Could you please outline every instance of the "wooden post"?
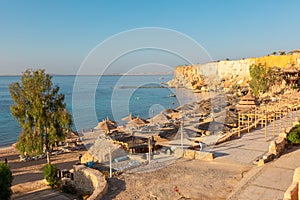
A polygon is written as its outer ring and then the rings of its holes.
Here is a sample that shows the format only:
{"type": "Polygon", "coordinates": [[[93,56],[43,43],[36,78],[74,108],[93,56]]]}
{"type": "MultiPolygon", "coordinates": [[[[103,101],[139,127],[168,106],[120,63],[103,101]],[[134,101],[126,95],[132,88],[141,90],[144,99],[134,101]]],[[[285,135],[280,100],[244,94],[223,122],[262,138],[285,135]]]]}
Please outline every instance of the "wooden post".
{"type": "Polygon", "coordinates": [[[111,151],[111,147],[109,147],[109,168],[110,172],[109,170],[110,174],[110,179],[112,176],[112,158],[111,151]]]}
{"type": "Polygon", "coordinates": [[[244,114],[242,114],[242,122],[241,122],[244,126],[244,114]]]}
{"type": "Polygon", "coordinates": [[[263,128],[264,124],[264,112],[266,111],[261,110],[261,128],[263,128]]]}
{"type": "Polygon", "coordinates": [[[290,118],[289,122],[292,126],[293,122],[292,117],[293,111],[294,110],[290,109],[290,118]]]}
{"type": "Polygon", "coordinates": [[[151,156],[151,139],[149,136],[148,141],[148,155],[149,153],[148,158],[148,164],[150,164],[151,156]]]}
{"type": "Polygon", "coordinates": [[[281,107],[280,110],[280,127],[279,134],[282,128],[282,120],[281,107]]]}
{"type": "Polygon", "coordinates": [[[255,111],[254,115],[255,121],[255,129],[257,126],[257,107],[255,107],[255,111]]]}
{"type": "Polygon", "coordinates": [[[286,127],[290,126],[289,125],[289,121],[290,117],[289,114],[290,116],[290,111],[288,107],[287,108],[287,121],[286,119],[287,124],[286,127]]]}
{"type": "Polygon", "coordinates": [[[275,116],[273,114],[274,119],[273,117],[274,120],[273,121],[273,131],[272,129],[273,137],[274,140],[275,136],[275,130],[276,116],[276,111],[275,114],[274,112],[275,116]]]}
{"type": "Polygon", "coordinates": [[[51,164],[50,155],[48,150],[46,150],[47,162],[47,164],[51,164]]]}
{"type": "Polygon", "coordinates": [[[267,140],[267,113],[265,110],[265,143],[267,140]]]}
{"type": "Polygon", "coordinates": [[[238,112],[238,137],[240,137],[240,131],[241,133],[240,126],[240,112],[238,112]]]}
{"type": "Polygon", "coordinates": [[[248,134],[250,131],[250,122],[249,113],[247,116],[248,122],[247,126],[248,124],[248,134]]]}
{"type": "Polygon", "coordinates": [[[183,130],[184,122],[182,117],[181,133],[181,148],[183,151],[183,130]]]}

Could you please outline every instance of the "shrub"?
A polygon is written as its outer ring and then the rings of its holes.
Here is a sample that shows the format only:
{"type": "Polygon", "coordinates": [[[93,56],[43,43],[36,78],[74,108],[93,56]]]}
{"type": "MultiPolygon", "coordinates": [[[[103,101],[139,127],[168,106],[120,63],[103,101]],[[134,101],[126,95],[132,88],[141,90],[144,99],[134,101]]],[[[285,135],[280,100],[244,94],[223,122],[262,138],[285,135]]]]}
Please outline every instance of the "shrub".
{"type": "Polygon", "coordinates": [[[297,126],[289,133],[287,138],[289,142],[291,142],[293,144],[300,144],[300,127],[299,125],[297,126]]]}
{"type": "Polygon", "coordinates": [[[275,72],[271,71],[273,70],[269,68],[267,68],[265,64],[258,64],[256,65],[254,64],[249,67],[249,68],[251,79],[249,83],[250,87],[252,90],[254,95],[257,96],[262,93],[268,92],[270,88],[275,82],[276,76],[275,72]]]}
{"type": "Polygon", "coordinates": [[[108,179],[110,176],[110,172],[106,170],[100,172],[106,177],[104,178],[108,179]]]}
{"type": "Polygon", "coordinates": [[[65,193],[74,194],[78,193],[77,192],[76,188],[72,185],[70,181],[66,181],[62,184],[61,189],[61,191],[65,193]]]}
{"type": "Polygon", "coordinates": [[[43,171],[44,177],[48,183],[50,187],[51,186],[53,188],[57,187],[59,184],[59,182],[57,176],[57,167],[53,165],[49,164],[48,164],[44,166],[43,171]]]}
{"type": "Polygon", "coordinates": [[[11,188],[13,178],[12,173],[8,165],[4,163],[0,163],[0,198],[1,200],[5,200],[10,199],[12,192],[10,186],[11,188]]]}

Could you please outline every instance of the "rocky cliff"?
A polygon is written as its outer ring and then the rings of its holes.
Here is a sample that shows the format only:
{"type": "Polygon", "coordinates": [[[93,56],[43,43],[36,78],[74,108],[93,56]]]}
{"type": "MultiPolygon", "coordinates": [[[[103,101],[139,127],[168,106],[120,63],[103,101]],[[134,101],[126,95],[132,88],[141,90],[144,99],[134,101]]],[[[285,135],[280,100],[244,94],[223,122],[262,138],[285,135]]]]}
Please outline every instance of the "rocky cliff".
{"type": "Polygon", "coordinates": [[[266,56],[258,58],[250,58],[238,60],[227,61],[221,61],[202,64],[193,65],[189,66],[179,66],[175,68],[174,73],[174,78],[166,84],[170,87],[184,87],[189,89],[198,90],[206,90],[208,86],[223,82],[225,87],[236,84],[240,85],[244,85],[248,82],[250,77],[249,68],[250,65],[259,63],[264,64],[268,67],[272,67],[276,66],[282,68],[293,66],[300,69],[300,53],[288,55],[277,55],[266,56]]]}

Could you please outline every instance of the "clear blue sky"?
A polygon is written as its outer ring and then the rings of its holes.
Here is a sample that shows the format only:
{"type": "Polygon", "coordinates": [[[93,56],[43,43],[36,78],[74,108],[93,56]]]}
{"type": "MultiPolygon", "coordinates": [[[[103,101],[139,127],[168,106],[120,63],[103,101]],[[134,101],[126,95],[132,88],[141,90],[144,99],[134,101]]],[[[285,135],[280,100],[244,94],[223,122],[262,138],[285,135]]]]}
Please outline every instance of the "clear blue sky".
{"type": "MultiPolygon", "coordinates": [[[[205,0],[118,0],[97,1],[69,0],[18,0],[0,0],[0,74],[19,74],[27,68],[41,67],[46,68],[47,72],[62,74],[75,74],[87,54],[98,44],[107,38],[122,31],[142,27],[160,27],[173,29],[188,35],[196,40],[207,50],[214,60],[219,60],[227,58],[234,59],[265,55],[274,51],[283,50],[287,51],[300,48],[300,0],[294,0],[205,0]]],[[[119,72],[117,67],[114,72],[119,72]]]]}

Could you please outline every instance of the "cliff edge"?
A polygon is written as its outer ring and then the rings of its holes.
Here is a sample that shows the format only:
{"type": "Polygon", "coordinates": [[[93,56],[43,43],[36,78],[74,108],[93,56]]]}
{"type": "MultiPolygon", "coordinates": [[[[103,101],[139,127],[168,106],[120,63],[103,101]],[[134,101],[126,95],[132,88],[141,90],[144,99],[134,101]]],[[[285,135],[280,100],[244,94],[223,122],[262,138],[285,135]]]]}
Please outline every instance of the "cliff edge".
{"type": "Polygon", "coordinates": [[[284,68],[292,66],[296,68],[300,69],[300,53],[296,49],[293,53],[286,55],[270,55],[257,58],[251,58],[236,60],[231,60],[211,62],[209,63],[175,67],[174,74],[174,78],[166,83],[170,87],[183,88],[187,88],[196,91],[204,91],[208,90],[208,87],[219,83],[224,83],[224,87],[226,88],[236,84],[243,86],[247,84],[250,78],[249,66],[253,64],[264,64],[268,67],[275,67],[284,68]]]}

